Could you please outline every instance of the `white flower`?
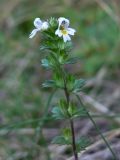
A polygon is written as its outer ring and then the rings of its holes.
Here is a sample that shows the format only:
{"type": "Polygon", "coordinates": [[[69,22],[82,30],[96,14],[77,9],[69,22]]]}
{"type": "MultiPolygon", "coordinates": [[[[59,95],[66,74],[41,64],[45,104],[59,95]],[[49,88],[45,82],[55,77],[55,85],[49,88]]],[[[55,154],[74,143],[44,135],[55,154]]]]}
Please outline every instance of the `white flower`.
{"type": "Polygon", "coordinates": [[[43,30],[47,30],[49,26],[48,23],[49,22],[44,21],[43,23],[40,18],[36,18],[34,21],[35,30],[34,28],[33,30],[29,36],[29,38],[33,38],[36,34],[38,31],[43,30]]]}
{"type": "Polygon", "coordinates": [[[60,37],[64,36],[63,37],[64,42],[70,41],[71,39],[72,38],[68,35],[74,35],[76,31],[74,30],[76,29],[70,28],[69,29],[69,24],[70,24],[69,20],[63,17],[60,17],[58,20],[59,26],[58,24],[58,28],[55,33],[57,35],[60,37]]]}

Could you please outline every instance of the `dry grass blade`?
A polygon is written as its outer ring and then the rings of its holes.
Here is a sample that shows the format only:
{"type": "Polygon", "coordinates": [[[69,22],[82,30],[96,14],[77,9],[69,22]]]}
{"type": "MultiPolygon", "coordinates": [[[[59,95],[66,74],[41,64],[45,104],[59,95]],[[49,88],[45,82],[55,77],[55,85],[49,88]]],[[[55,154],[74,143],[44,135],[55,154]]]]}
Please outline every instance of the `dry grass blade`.
{"type": "MultiPolygon", "coordinates": [[[[108,107],[98,102],[91,97],[82,93],[80,93],[80,97],[81,96],[83,100],[87,107],[88,106],[90,107],[88,108],[92,111],[90,112],[96,112],[102,114],[108,114],[108,116],[113,115],[115,114],[111,112],[108,108],[108,107]]],[[[111,118],[116,122],[120,124],[120,119],[116,117],[111,118]]],[[[117,94],[118,96],[118,91],[117,94]]]]}
{"type": "MultiPolygon", "coordinates": [[[[112,156],[108,149],[106,147],[102,140],[98,140],[97,142],[91,145],[87,148],[86,149],[86,150],[80,153],[79,152],[79,156],[80,160],[102,160],[100,159],[105,160],[107,160],[112,158],[112,156]]],[[[118,159],[116,160],[120,160],[120,129],[116,129],[118,130],[115,130],[108,132],[104,135],[115,152],[118,159]]],[[[73,158],[69,158],[71,159],[67,159],[69,160],[73,160],[73,158]]]]}
{"type": "MultiPolygon", "coordinates": [[[[31,128],[22,128],[20,129],[11,130],[5,129],[0,130],[0,136],[10,135],[13,136],[11,135],[16,135],[19,136],[17,135],[23,136],[27,136],[25,135],[29,136],[33,136],[35,133],[35,129],[31,128]]],[[[54,129],[50,128],[52,129],[46,129],[48,128],[45,129],[44,127],[43,132],[43,133],[47,140],[51,140],[52,138],[58,134],[58,129],[52,128],[54,129]]]]}

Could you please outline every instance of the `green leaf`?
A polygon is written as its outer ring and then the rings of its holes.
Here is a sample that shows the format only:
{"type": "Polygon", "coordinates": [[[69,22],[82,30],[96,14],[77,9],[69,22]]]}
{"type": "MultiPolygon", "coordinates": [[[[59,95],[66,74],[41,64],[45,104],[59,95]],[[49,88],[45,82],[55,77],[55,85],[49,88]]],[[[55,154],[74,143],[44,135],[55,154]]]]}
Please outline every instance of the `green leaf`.
{"type": "Polygon", "coordinates": [[[68,54],[65,53],[64,50],[61,49],[59,52],[59,58],[58,59],[60,64],[66,64],[66,62],[68,58],[68,54]]]}
{"type": "Polygon", "coordinates": [[[42,85],[43,88],[52,88],[56,87],[55,81],[53,80],[46,80],[42,85]]]}
{"type": "Polygon", "coordinates": [[[62,98],[59,102],[58,106],[53,108],[52,113],[53,113],[53,117],[56,119],[65,119],[69,117],[68,110],[67,102],[63,99],[62,98]]]}
{"type": "Polygon", "coordinates": [[[56,30],[58,26],[57,19],[53,17],[51,17],[49,21],[50,28],[54,28],[52,29],[56,28],[56,30]]]}
{"type": "Polygon", "coordinates": [[[54,144],[65,145],[69,145],[70,144],[69,140],[65,139],[65,137],[63,136],[58,136],[56,137],[52,140],[53,145],[54,144]]]}
{"type": "Polygon", "coordinates": [[[58,119],[65,119],[66,117],[62,111],[59,107],[54,107],[52,110],[52,112],[53,116],[52,114],[53,118],[58,119]]]}
{"type": "Polygon", "coordinates": [[[69,128],[65,128],[63,129],[61,134],[63,135],[59,136],[58,136],[53,139],[52,143],[54,143],[62,145],[71,145],[72,143],[71,129],[69,128]]]}
{"type": "Polygon", "coordinates": [[[73,116],[76,117],[86,117],[87,115],[87,113],[83,107],[82,107],[78,109],[77,108],[76,113],[75,112],[73,116]]]}
{"type": "Polygon", "coordinates": [[[60,88],[64,88],[64,82],[63,78],[59,72],[55,72],[57,73],[54,73],[53,78],[55,82],[57,87],[60,88]]]}
{"type": "Polygon", "coordinates": [[[62,99],[61,98],[59,102],[59,106],[65,115],[66,114],[67,114],[68,105],[66,100],[62,99]]]}
{"type": "Polygon", "coordinates": [[[58,43],[58,47],[60,50],[64,50],[65,49],[65,45],[64,41],[59,40],[58,43]]]}
{"type": "Polygon", "coordinates": [[[68,109],[68,112],[72,118],[74,116],[77,114],[77,110],[76,106],[72,103],[71,102],[68,109]]]}
{"type": "Polygon", "coordinates": [[[85,150],[87,146],[88,147],[91,143],[90,140],[86,137],[79,137],[81,138],[77,139],[76,144],[78,153],[80,151],[81,151],[85,150]]]}
{"type": "Polygon", "coordinates": [[[50,64],[48,60],[49,59],[42,59],[41,61],[42,65],[41,63],[42,66],[47,68],[51,68],[50,64]]]}
{"type": "Polygon", "coordinates": [[[79,108],[73,103],[70,103],[68,110],[68,112],[71,117],[72,118],[83,117],[87,116],[87,114],[83,107],[79,108]]]}
{"type": "Polygon", "coordinates": [[[49,49],[49,47],[44,45],[41,45],[40,48],[41,51],[48,49],[49,49]]]}
{"type": "Polygon", "coordinates": [[[71,41],[67,41],[69,42],[65,43],[65,48],[67,52],[70,52],[72,48],[72,42],[71,41]]]}
{"type": "Polygon", "coordinates": [[[64,128],[62,132],[66,140],[72,141],[71,140],[71,135],[72,137],[71,133],[71,129],[69,128],[64,128]]]}
{"type": "Polygon", "coordinates": [[[74,58],[69,58],[66,62],[66,64],[74,64],[78,61],[78,57],[72,57],[74,58]]]}
{"type": "Polygon", "coordinates": [[[56,66],[57,64],[57,58],[55,54],[51,53],[50,54],[48,57],[48,60],[51,65],[56,66]]]}
{"type": "Polygon", "coordinates": [[[67,87],[70,92],[72,90],[74,86],[75,78],[73,75],[69,74],[68,74],[66,78],[67,80],[66,79],[67,83],[67,87]]]}
{"type": "Polygon", "coordinates": [[[73,88],[73,92],[75,93],[80,92],[85,84],[85,80],[83,79],[77,79],[79,80],[75,80],[73,88]]]}
{"type": "Polygon", "coordinates": [[[63,113],[65,118],[68,118],[69,117],[68,112],[68,105],[66,100],[62,99],[60,99],[59,103],[59,107],[62,112],[63,113]]]}

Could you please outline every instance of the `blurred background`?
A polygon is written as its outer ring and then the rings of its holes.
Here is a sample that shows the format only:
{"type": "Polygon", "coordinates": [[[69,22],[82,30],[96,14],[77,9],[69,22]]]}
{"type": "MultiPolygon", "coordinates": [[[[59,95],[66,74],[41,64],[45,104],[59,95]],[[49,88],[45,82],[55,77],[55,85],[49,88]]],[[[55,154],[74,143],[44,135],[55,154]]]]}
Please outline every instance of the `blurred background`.
{"type": "MultiPolygon", "coordinates": [[[[63,94],[57,91],[52,99],[51,93],[54,91],[48,90],[43,90],[41,86],[45,79],[50,79],[51,75],[41,67],[41,59],[45,55],[40,53],[40,34],[38,33],[35,38],[29,40],[29,35],[34,27],[33,22],[36,17],[40,17],[42,19],[47,19],[51,17],[65,17],[70,19],[71,27],[77,30],[76,34],[73,39],[73,45],[72,56],[80,56],[80,62],[68,67],[68,70],[79,78],[83,78],[87,79],[87,84],[84,91],[81,95],[91,113],[101,115],[105,114],[110,115],[117,115],[110,117],[104,117],[96,116],[95,120],[103,133],[107,131],[112,134],[111,138],[115,139],[116,133],[120,134],[119,128],[120,126],[120,74],[120,0],[114,0],[48,0],[0,0],[0,80],[0,160],[63,160],[67,157],[71,157],[71,150],[65,147],[56,146],[50,143],[52,139],[55,135],[59,135],[60,129],[66,124],[62,122],[54,122],[50,116],[50,111],[48,116],[44,116],[49,111],[48,107],[52,107],[57,101],[57,99],[63,94]]],[[[93,143],[93,139],[100,139],[91,122],[87,119],[78,119],[76,122],[76,135],[85,135],[91,139],[91,143],[93,143]]],[[[120,143],[119,145],[119,151],[120,153],[120,143]]]]}

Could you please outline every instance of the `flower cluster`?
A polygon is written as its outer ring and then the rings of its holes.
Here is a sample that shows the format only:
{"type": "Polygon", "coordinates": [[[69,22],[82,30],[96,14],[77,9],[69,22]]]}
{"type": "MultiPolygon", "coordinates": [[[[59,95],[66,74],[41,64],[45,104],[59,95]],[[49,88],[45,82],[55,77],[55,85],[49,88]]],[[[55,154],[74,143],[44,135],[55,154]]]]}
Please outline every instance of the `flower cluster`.
{"type": "MultiPolygon", "coordinates": [[[[58,27],[55,31],[55,35],[59,37],[62,37],[65,43],[66,42],[71,40],[70,34],[71,35],[73,36],[75,34],[76,30],[72,28],[69,27],[70,22],[69,21],[69,20],[63,17],[59,17],[61,18],[58,18],[57,23],[58,27]]],[[[36,34],[38,31],[45,31],[49,29],[50,27],[49,21],[43,21],[39,18],[36,18],[34,21],[35,30],[34,28],[33,30],[29,36],[29,38],[33,38],[36,34]]]]}

